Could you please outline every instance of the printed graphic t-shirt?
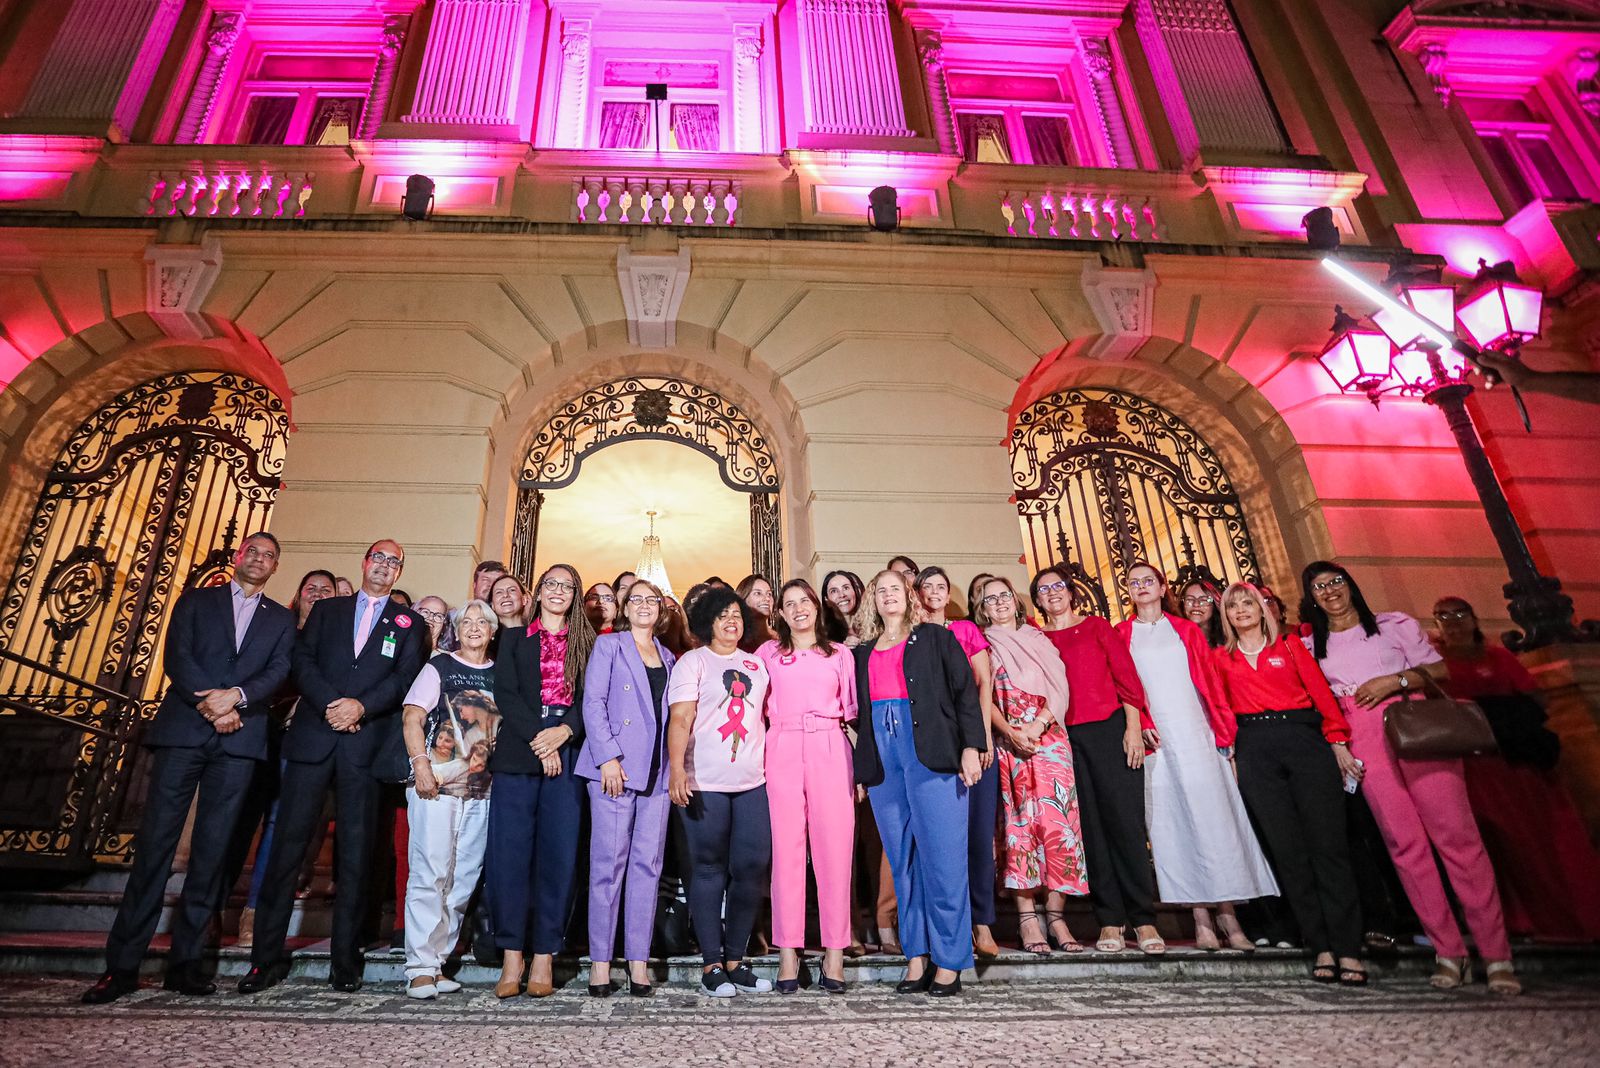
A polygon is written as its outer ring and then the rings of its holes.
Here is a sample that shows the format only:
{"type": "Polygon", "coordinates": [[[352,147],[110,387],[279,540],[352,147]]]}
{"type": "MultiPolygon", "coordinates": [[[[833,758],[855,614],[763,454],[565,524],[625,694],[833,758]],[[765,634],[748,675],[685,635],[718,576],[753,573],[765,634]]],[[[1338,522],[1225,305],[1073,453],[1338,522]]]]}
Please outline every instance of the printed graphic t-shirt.
{"type": "Polygon", "coordinates": [[[721,793],[742,792],[765,784],[763,709],[770,683],[769,673],[758,655],[737,651],[731,656],[719,656],[706,646],[689,651],[678,659],[672,671],[668,694],[669,705],[691,701],[698,705],[686,760],[686,767],[693,789],[721,793]]]}

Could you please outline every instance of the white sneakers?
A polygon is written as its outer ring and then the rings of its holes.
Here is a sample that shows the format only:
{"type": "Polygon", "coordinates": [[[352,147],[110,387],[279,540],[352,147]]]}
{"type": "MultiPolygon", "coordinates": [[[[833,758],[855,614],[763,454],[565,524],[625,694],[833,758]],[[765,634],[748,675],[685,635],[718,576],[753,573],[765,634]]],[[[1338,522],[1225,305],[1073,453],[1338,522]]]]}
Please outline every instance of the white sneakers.
{"type": "Polygon", "coordinates": [[[406,995],[410,998],[418,1000],[431,1000],[442,994],[453,993],[462,990],[462,984],[444,976],[424,976],[416,976],[407,986],[406,995]]]}

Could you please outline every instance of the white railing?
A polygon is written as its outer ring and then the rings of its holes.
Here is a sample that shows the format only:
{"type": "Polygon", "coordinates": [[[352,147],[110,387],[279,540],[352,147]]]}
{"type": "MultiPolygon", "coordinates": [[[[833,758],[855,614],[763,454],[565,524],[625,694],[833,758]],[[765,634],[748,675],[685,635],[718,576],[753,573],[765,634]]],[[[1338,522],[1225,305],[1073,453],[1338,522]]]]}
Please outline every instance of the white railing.
{"type": "Polygon", "coordinates": [[[1070,192],[1047,189],[1040,191],[1011,191],[1001,194],[1000,211],[1005,220],[1007,233],[1013,236],[1073,238],[1096,240],[1161,241],[1160,226],[1154,201],[1147,196],[1142,199],[1109,192],[1070,192]]]}
{"type": "Polygon", "coordinates": [[[161,217],[194,216],[252,217],[273,219],[302,218],[313,191],[314,175],[308,172],[274,172],[269,169],[251,170],[225,168],[151,172],[147,191],[139,205],[143,214],[161,217]]]}
{"type": "Polygon", "coordinates": [[[735,180],[706,177],[584,177],[573,182],[573,219],[578,222],[597,223],[699,225],[737,225],[742,184],[735,180]]]}

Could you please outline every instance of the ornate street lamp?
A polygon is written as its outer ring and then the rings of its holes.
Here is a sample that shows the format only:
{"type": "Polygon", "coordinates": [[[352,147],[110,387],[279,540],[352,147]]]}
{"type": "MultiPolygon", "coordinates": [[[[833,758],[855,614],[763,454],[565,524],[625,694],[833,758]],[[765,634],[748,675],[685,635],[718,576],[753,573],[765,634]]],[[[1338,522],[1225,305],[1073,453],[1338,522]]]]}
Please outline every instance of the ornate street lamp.
{"type": "MultiPolygon", "coordinates": [[[[1573,601],[1561,591],[1559,579],[1540,573],[1469,415],[1465,400],[1474,390],[1468,376],[1482,347],[1514,355],[1524,340],[1538,335],[1542,292],[1517,280],[1508,263],[1482,270],[1458,310],[1452,292],[1447,300],[1439,282],[1414,282],[1403,287],[1399,297],[1380,289],[1330,256],[1322,261],[1325,267],[1381,308],[1374,318],[1395,348],[1388,379],[1363,383],[1325,367],[1343,392],[1363,393],[1377,405],[1381,397],[1392,394],[1418,396],[1443,412],[1458,446],[1511,579],[1503,588],[1510,616],[1521,628],[1502,637],[1509,650],[1524,651],[1555,643],[1600,640],[1600,622],[1575,622],[1573,601]],[[1453,334],[1454,322],[1442,321],[1448,309],[1479,348],[1453,334]]],[[[1335,340],[1323,350],[1339,360],[1350,350],[1338,348],[1338,320],[1335,340]]],[[[1349,338],[1360,328],[1356,325],[1342,331],[1349,338]]]]}
{"type": "Polygon", "coordinates": [[[1342,306],[1336,305],[1330,339],[1318,356],[1319,362],[1341,392],[1366,394],[1376,406],[1381,393],[1391,377],[1394,348],[1385,332],[1375,326],[1363,324],[1345,312],[1342,306]]]}

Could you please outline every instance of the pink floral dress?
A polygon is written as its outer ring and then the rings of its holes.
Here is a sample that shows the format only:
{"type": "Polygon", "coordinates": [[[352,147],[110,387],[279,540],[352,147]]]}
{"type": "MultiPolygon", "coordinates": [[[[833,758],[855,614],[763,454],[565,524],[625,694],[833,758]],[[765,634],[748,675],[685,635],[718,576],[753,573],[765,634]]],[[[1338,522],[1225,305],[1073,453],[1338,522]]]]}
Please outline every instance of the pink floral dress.
{"type": "MultiPolygon", "coordinates": [[[[1045,890],[1079,896],[1088,894],[1072,753],[1066,733],[1060,724],[1052,722],[1033,757],[1022,758],[1006,746],[999,746],[996,760],[1000,770],[1000,787],[1004,816],[1004,886],[1014,890],[1045,890]]],[[[996,669],[995,686],[1000,708],[1014,728],[1035,721],[1046,699],[1015,688],[1003,666],[996,669]]]]}

